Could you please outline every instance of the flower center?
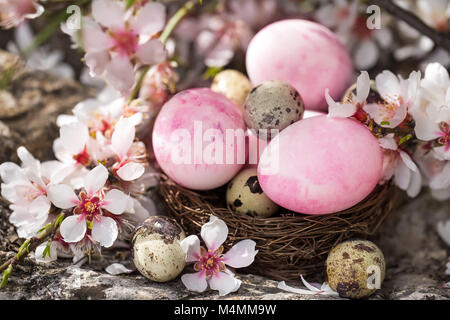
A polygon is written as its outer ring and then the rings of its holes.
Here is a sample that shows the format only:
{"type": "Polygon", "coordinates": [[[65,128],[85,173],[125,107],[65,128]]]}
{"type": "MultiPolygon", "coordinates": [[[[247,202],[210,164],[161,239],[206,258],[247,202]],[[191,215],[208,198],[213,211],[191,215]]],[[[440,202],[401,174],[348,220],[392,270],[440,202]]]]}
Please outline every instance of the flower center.
{"type": "Polygon", "coordinates": [[[138,34],[132,30],[124,29],[125,30],[111,31],[110,35],[113,40],[113,50],[117,51],[121,55],[128,56],[132,55],[137,51],[138,45],[138,34]]]}
{"type": "Polygon", "coordinates": [[[361,16],[361,15],[356,18],[356,19],[353,26],[353,31],[356,36],[361,39],[367,39],[371,37],[373,32],[373,30],[368,28],[367,25],[367,17],[365,16],[361,16]]]}
{"type": "Polygon", "coordinates": [[[441,132],[437,133],[441,136],[440,137],[438,140],[438,143],[445,146],[445,150],[448,151],[450,148],[450,126],[448,123],[442,122],[439,125],[441,132]]]}
{"type": "Polygon", "coordinates": [[[79,164],[84,165],[82,166],[87,166],[90,162],[90,157],[87,151],[86,146],[82,152],[78,154],[73,156],[73,159],[79,164]]]}
{"type": "Polygon", "coordinates": [[[198,262],[194,266],[194,270],[205,272],[208,278],[219,273],[220,271],[224,271],[226,268],[224,263],[223,252],[223,246],[214,251],[209,250],[209,251],[202,247],[201,248],[201,253],[198,258],[198,262]]]}
{"type": "Polygon", "coordinates": [[[101,214],[101,209],[99,205],[100,200],[99,197],[95,196],[89,197],[86,193],[82,192],[80,195],[81,201],[76,211],[78,211],[75,213],[79,214],[84,217],[89,221],[91,221],[101,214]]]}

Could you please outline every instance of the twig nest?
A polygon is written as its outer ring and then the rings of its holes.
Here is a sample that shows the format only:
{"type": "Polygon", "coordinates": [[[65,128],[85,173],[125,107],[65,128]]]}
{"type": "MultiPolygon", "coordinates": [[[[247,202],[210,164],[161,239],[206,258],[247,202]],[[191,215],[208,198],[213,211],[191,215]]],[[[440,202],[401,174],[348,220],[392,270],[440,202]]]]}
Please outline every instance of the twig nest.
{"type": "Polygon", "coordinates": [[[220,93],[224,95],[231,100],[242,109],[244,109],[245,100],[253,87],[248,78],[244,74],[240,72],[235,70],[228,69],[218,73],[214,78],[211,87],[213,91],[220,93]]]}
{"type": "Polygon", "coordinates": [[[302,119],[304,111],[304,106],[302,98],[295,88],[286,83],[278,81],[267,81],[256,87],[249,94],[245,103],[245,112],[244,116],[247,126],[261,135],[260,130],[267,130],[267,137],[270,137],[270,130],[275,129],[280,131],[297,121],[302,119]]]}
{"type": "Polygon", "coordinates": [[[366,240],[348,240],[338,245],[331,250],[326,261],[328,282],[329,286],[334,290],[338,292],[341,297],[357,299],[369,296],[380,288],[385,276],[385,261],[382,251],[373,243],[366,240]]]}
{"type": "Polygon", "coordinates": [[[266,218],[271,216],[279,209],[278,205],[276,204],[265,195],[258,181],[256,168],[248,168],[240,172],[228,185],[226,196],[228,206],[234,211],[238,213],[261,218],[266,218]]]}
{"type": "Polygon", "coordinates": [[[179,242],[185,238],[185,233],[177,223],[172,219],[161,216],[154,216],[144,221],[135,231],[132,237],[132,253],[135,265],[138,271],[144,276],[152,281],[161,282],[166,282],[175,279],[183,270],[185,266],[185,255],[179,243],[179,242]]]}

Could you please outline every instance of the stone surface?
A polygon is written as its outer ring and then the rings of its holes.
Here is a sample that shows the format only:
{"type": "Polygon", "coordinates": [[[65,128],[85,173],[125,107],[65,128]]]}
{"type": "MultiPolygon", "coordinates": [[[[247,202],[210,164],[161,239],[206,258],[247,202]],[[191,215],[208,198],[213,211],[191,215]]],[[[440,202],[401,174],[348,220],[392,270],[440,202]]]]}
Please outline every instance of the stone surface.
{"type": "MultiPolygon", "coordinates": [[[[449,249],[439,237],[436,231],[436,222],[450,218],[450,202],[437,202],[425,193],[392,214],[383,226],[378,236],[372,240],[382,249],[387,263],[386,278],[381,290],[377,291],[370,299],[450,299],[450,290],[442,285],[450,281],[450,276],[445,276],[445,266],[449,257],[449,249]]],[[[7,288],[0,291],[0,299],[219,299],[217,292],[211,291],[200,294],[188,292],[179,279],[163,284],[151,282],[135,272],[129,275],[111,276],[104,271],[105,267],[114,262],[120,262],[132,269],[130,253],[127,248],[104,252],[103,260],[93,259],[89,265],[84,265],[80,268],[73,265],[71,259],[65,259],[46,265],[36,265],[31,256],[15,269],[7,288]]],[[[88,95],[82,87],[74,82],[58,80],[37,73],[27,75],[39,97],[27,112],[18,117],[0,122],[0,161],[18,161],[14,150],[24,142],[40,159],[48,159],[52,157],[51,144],[58,131],[54,123],[57,114],[70,110],[76,102],[88,95]]],[[[335,297],[317,296],[307,296],[283,292],[278,289],[276,281],[253,275],[237,275],[243,282],[239,292],[224,297],[231,300],[250,299],[340,299],[335,297]]],[[[0,263],[11,257],[21,244],[13,228],[8,222],[9,211],[8,204],[0,198],[0,263]]],[[[20,96],[20,83],[16,83],[15,97],[20,96]]],[[[301,287],[300,281],[289,281],[288,285],[301,287]]]]}

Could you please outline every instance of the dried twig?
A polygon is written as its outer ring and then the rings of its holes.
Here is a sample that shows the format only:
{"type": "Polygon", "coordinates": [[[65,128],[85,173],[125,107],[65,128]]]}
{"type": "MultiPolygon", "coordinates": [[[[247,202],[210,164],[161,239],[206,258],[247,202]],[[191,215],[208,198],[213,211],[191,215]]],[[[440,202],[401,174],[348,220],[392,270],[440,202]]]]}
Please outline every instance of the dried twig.
{"type": "Polygon", "coordinates": [[[419,18],[411,12],[402,8],[397,5],[391,0],[369,0],[370,3],[377,5],[385,10],[393,16],[405,22],[410,26],[418,31],[422,34],[428,37],[433,40],[436,45],[444,49],[450,53],[450,34],[440,32],[434,29],[427,25],[419,18]]]}
{"type": "Polygon", "coordinates": [[[48,225],[35,237],[27,240],[23,243],[18,252],[15,256],[0,266],[0,272],[3,272],[3,277],[0,283],[0,289],[6,286],[9,277],[13,270],[14,265],[15,265],[23,258],[27,256],[29,252],[33,251],[40,245],[50,238],[56,232],[65,216],[65,213],[61,213],[52,223],[48,225]]]}

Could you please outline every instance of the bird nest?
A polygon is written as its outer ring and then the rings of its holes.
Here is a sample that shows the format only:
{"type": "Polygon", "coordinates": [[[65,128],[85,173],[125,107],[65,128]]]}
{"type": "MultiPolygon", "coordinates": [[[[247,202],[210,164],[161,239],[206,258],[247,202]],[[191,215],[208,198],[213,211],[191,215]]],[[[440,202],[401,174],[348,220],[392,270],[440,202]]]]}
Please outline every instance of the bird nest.
{"type": "Polygon", "coordinates": [[[298,279],[302,275],[316,274],[324,270],[324,263],[330,250],[341,241],[351,238],[365,238],[374,235],[398,201],[398,190],[390,183],[377,187],[367,198],[351,208],[334,214],[313,216],[300,214],[281,210],[278,215],[268,218],[259,218],[238,214],[227,208],[224,200],[226,188],[222,188],[207,192],[195,192],[182,187],[165,177],[161,180],[160,193],[169,207],[171,216],[177,220],[186,232],[193,234],[199,234],[202,225],[209,220],[211,214],[225,221],[229,229],[229,237],[224,247],[229,247],[240,240],[249,239],[254,240],[259,251],[253,264],[244,271],[278,280],[298,279]]]}

